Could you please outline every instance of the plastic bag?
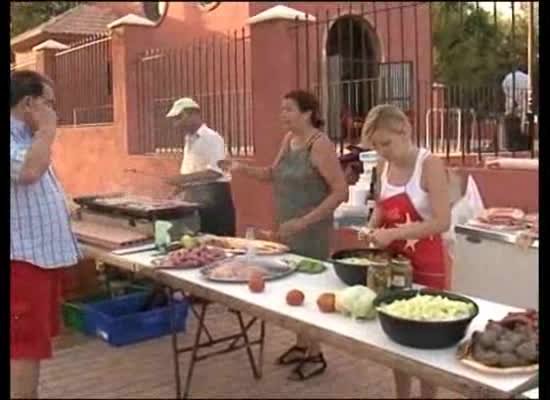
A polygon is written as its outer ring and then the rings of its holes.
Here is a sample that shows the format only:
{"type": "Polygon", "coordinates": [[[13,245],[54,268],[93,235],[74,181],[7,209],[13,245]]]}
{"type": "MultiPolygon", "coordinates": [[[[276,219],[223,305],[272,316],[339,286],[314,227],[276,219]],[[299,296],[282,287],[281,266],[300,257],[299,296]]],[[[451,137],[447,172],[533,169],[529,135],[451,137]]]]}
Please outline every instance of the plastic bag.
{"type": "Polygon", "coordinates": [[[454,242],[456,241],[455,226],[458,225],[463,224],[476,217],[485,209],[483,201],[477,185],[473,177],[469,175],[465,194],[454,204],[451,210],[451,225],[449,231],[445,232],[442,236],[448,247],[451,256],[454,256],[454,242]]]}
{"type": "Polygon", "coordinates": [[[171,243],[171,237],[169,232],[173,225],[167,221],[155,221],[155,245],[160,249],[166,249],[171,243]]]}
{"type": "Polygon", "coordinates": [[[478,216],[484,211],[485,207],[480,193],[477,185],[473,177],[470,175],[468,178],[468,182],[465,196],[468,204],[471,208],[471,214],[466,220],[466,221],[470,219],[478,216]]]}

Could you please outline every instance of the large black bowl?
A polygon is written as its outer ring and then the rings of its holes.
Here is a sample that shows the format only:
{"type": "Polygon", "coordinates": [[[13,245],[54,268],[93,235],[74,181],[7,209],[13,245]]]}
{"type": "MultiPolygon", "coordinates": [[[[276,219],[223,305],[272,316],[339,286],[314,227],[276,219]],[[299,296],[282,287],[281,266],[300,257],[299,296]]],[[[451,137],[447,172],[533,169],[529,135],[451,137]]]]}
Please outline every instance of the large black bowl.
{"type": "Polygon", "coordinates": [[[385,253],[385,251],[381,249],[347,249],[345,250],[341,250],[334,253],[329,261],[334,265],[334,268],[337,275],[343,282],[350,286],[359,285],[366,285],[367,281],[367,277],[368,265],[359,265],[346,263],[340,260],[342,259],[352,257],[366,257],[368,258],[378,254],[385,253]]]}
{"type": "Polygon", "coordinates": [[[409,299],[415,296],[419,293],[427,295],[441,296],[453,300],[466,302],[474,305],[474,311],[472,315],[466,318],[458,320],[437,322],[423,321],[417,321],[395,317],[381,311],[378,312],[378,318],[381,324],[383,330],[391,339],[400,344],[412,347],[426,349],[438,349],[451,347],[455,345],[463,339],[471,322],[479,314],[479,309],[476,303],[466,297],[448,292],[428,289],[416,290],[411,289],[384,293],[377,297],[374,302],[375,307],[385,304],[389,304],[397,300],[409,299]]]}

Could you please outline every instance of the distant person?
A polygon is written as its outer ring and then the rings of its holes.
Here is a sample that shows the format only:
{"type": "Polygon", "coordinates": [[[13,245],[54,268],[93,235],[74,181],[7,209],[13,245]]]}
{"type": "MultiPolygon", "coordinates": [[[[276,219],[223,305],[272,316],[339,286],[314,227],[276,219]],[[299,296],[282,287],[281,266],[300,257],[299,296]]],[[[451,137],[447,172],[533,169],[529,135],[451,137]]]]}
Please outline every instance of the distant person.
{"type": "MultiPolygon", "coordinates": [[[[213,170],[222,173],[218,166],[218,162],[225,159],[225,145],[223,137],[217,132],[207,126],[203,121],[199,104],[191,98],[182,98],[174,102],[166,117],[174,120],[177,127],[181,128],[185,143],[182,162],[179,176],[166,179],[169,183],[174,184],[183,183],[192,174],[213,170]]],[[[236,232],[235,210],[230,185],[230,179],[224,175],[214,181],[209,181],[186,187],[183,191],[182,196],[183,200],[190,202],[199,203],[200,227],[201,232],[224,236],[235,236],[236,232]]]]}
{"type": "Polygon", "coordinates": [[[505,95],[505,111],[504,126],[508,144],[508,149],[515,151],[527,150],[529,147],[529,139],[525,129],[525,125],[528,108],[528,75],[520,69],[506,75],[502,83],[502,88],[505,95]]]}
{"type": "Polygon", "coordinates": [[[20,70],[12,73],[10,79],[10,275],[10,376],[11,398],[37,398],[40,364],[41,360],[52,357],[52,338],[59,333],[60,288],[62,268],[76,264],[80,255],[76,239],[71,230],[69,216],[65,201],[65,195],[51,167],[51,148],[56,136],[55,96],[52,81],[35,71],[20,70]]]}
{"type": "Polygon", "coordinates": [[[528,90],[528,75],[519,69],[506,75],[502,82],[502,88],[505,95],[505,114],[508,115],[513,113],[521,117],[523,115],[527,112],[528,90]]]}

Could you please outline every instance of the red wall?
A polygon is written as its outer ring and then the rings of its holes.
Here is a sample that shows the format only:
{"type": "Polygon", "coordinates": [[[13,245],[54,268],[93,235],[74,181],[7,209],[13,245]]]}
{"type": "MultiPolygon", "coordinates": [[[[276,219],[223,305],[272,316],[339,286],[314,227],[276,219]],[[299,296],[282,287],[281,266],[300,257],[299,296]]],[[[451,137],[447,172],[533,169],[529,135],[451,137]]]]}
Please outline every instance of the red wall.
{"type": "Polygon", "coordinates": [[[148,40],[153,43],[150,47],[146,43],[140,42],[140,47],[144,49],[153,48],[182,47],[194,40],[209,38],[214,34],[226,35],[230,31],[245,27],[245,22],[249,15],[249,2],[225,2],[213,11],[205,12],[195,5],[195,2],[168,2],[168,7],[166,15],[158,26],[147,30],[148,40]]]}
{"type": "Polygon", "coordinates": [[[71,196],[119,191],[126,191],[162,197],[170,192],[170,187],[164,184],[160,178],[176,174],[179,166],[178,160],[164,157],[128,156],[123,147],[123,139],[119,125],[99,125],[76,128],[58,128],[58,137],[53,148],[54,158],[54,167],[63,184],[65,189],[71,196]],[[159,177],[159,179],[125,172],[125,169],[135,169],[159,177]]]}
{"type": "Polygon", "coordinates": [[[494,207],[514,207],[522,209],[527,212],[538,212],[539,208],[539,175],[538,170],[519,170],[493,169],[469,167],[459,168],[457,172],[462,176],[465,184],[467,178],[470,173],[476,182],[485,205],[487,208],[494,207]]]}

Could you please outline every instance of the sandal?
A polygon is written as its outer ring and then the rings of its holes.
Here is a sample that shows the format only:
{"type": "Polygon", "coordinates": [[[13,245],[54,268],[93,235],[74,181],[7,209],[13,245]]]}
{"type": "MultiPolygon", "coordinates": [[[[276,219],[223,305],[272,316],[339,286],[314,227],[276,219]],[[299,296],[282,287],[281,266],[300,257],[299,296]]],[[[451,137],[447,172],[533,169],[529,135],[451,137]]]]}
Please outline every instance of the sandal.
{"type": "Polygon", "coordinates": [[[303,361],[305,356],[307,352],[307,348],[295,345],[290,348],[287,351],[277,358],[277,364],[282,365],[288,365],[303,361]],[[294,357],[290,356],[294,355],[294,357]]]}
{"type": "Polygon", "coordinates": [[[327,367],[327,364],[322,353],[319,353],[318,355],[307,357],[302,360],[293,370],[291,374],[288,379],[295,381],[303,381],[311,378],[320,374],[324,372],[327,367]],[[308,372],[306,372],[304,367],[309,364],[321,364],[318,368],[308,372]]]}

